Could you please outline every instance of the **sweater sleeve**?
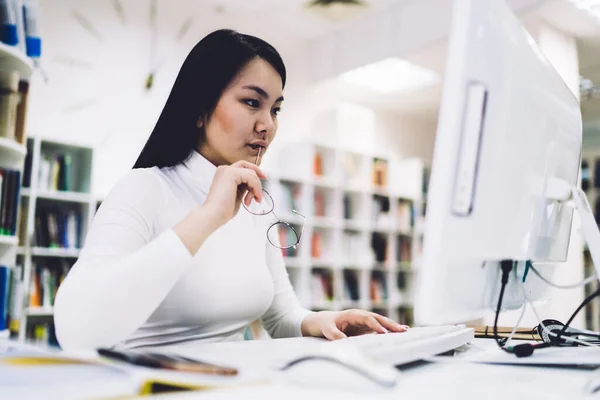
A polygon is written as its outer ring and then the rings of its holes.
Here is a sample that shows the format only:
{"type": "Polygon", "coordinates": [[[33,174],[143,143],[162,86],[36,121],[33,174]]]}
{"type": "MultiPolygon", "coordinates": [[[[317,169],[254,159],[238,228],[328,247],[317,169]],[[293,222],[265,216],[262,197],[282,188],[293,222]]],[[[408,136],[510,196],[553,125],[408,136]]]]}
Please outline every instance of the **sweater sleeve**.
{"type": "Polygon", "coordinates": [[[168,229],[154,238],[154,221],[164,202],[166,185],[153,170],[136,169],[129,172],[113,189],[106,198],[97,213],[79,257],[56,294],[54,319],[57,339],[64,350],[86,350],[102,347],[110,347],[124,340],[143,324],[164,299],[182,274],[192,263],[193,257],[172,229],[168,229]]]}
{"type": "Polygon", "coordinates": [[[302,336],[301,329],[301,325],[304,318],[312,312],[302,307],[295,293],[290,281],[285,265],[281,250],[266,242],[266,260],[273,279],[274,287],[274,297],[270,307],[261,318],[261,322],[271,337],[276,338],[280,338],[302,336]]]}

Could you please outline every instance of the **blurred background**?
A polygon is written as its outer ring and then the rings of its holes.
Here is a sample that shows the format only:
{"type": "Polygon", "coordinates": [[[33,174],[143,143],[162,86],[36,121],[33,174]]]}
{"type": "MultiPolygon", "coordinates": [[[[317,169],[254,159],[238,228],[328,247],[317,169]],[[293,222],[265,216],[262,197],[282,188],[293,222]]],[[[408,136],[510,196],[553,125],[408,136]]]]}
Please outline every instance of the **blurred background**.
{"type": "MultiPolygon", "coordinates": [[[[55,344],[52,322],[54,293],[78,255],[95,212],[115,182],[130,169],[153,128],[180,67],[191,48],[209,32],[225,27],[260,37],[275,46],[287,64],[288,76],[277,139],[263,160],[271,179],[265,184],[275,199],[277,215],[299,228],[300,221],[290,212],[294,209],[308,216],[300,248],[284,251],[288,273],[302,304],[314,310],[336,310],[357,307],[373,310],[408,324],[412,324],[413,290],[418,273],[427,203],[427,185],[434,144],[445,68],[452,0],[24,0],[35,20],[26,36],[41,39],[41,55],[31,48],[6,43],[0,50],[21,69],[21,77],[2,77],[6,87],[0,100],[1,111],[16,109],[14,118],[3,121],[6,150],[0,150],[1,168],[19,171],[23,184],[8,214],[15,214],[0,240],[0,263],[3,267],[4,300],[0,300],[5,335],[55,344]]],[[[581,101],[584,126],[582,184],[596,213],[600,217],[600,52],[600,0],[507,0],[545,56],[581,101]]],[[[578,229],[574,230],[568,263],[557,271],[554,281],[575,282],[594,271],[578,229]]],[[[584,288],[558,294],[543,308],[544,316],[565,319],[584,297],[584,288]]],[[[600,330],[600,304],[595,301],[574,325],[600,330]]]]}

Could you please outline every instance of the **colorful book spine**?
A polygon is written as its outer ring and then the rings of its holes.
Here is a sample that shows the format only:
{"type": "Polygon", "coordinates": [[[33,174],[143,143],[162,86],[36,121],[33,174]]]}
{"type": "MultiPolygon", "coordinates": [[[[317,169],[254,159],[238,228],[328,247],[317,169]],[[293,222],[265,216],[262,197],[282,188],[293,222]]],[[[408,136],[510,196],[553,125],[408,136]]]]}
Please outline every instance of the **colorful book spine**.
{"type": "Polygon", "coordinates": [[[8,321],[9,299],[9,292],[11,284],[11,269],[5,266],[0,266],[0,331],[8,330],[8,321]]]}
{"type": "Polygon", "coordinates": [[[0,180],[1,189],[0,200],[0,235],[7,235],[12,236],[16,235],[18,216],[18,209],[20,196],[21,176],[20,170],[0,169],[0,173],[2,177],[0,180]]]}

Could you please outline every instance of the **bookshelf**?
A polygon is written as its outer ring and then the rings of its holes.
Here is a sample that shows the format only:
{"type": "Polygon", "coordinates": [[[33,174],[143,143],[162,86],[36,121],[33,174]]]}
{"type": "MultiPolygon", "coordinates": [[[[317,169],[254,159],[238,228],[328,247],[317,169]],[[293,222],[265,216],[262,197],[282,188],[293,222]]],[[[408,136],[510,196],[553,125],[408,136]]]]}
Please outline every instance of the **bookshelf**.
{"type": "MultiPolygon", "coordinates": [[[[584,148],[582,152],[581,186],[585,193],[589,202],[596,220],[596,223],[600,224],[600,148],[584,148]]],[[[585,308],[585,319],[586,329],[594,331],[600,331],[600,298],[594,298],[585,308]]],[[[588,243],[584,243],[584,252],[583,256],[584,276],[591,276],[595,274],[595,270],[587,244],[588,243]]],[[[598,281],[585,286],[584,294],[586,297],[598,289],[598,281]]]]}
{"type": "Polygon", "coordinates": [[[412,324],[413,294],[414,282],[419,269],[424,217],[423,181],[426,167],[420,159],[396,160],[332,146],[309,143],[289,143],[282,146],[272,163],[262,166],[270,179],[263,184],[274,200],[276,216],[300,229],[300,219],[292,214],[292,208],[307,216],[299,249],[282,250],[290,279],[303,306],[313,310],[339,310],[354,308],[372,310],[404,323],[412,324]]]}
{"type": "Polygon", "coordinates": [[[19,341],[36,341],[53,344],[53,299],[59,284],[76,260],[97,207],[96,199],[91,193],[91,184],[93,160],[93,148],[39,137],[27,138],[27,159],[25,160],[17,254],[23,269],[23,306],[20,315],[17,334],[19,341]]]}
{"type": "Polygon", "coordinates": [[[9,316],[15,314],[15,309],[20,306],[15,300],[20,296],[14,296],[18,292],[17,283],[21,280],[20,270],[17,266],[17,256],[18,238],[17,234],[18,220],[21,192],[21,184],[27,149],[25,145],[25,117],[29,87],[29,80],[33,71],[33,63],[18,49],[0,42],[0,86],[1,90],[0,99],[0,249],[0,337],[5,338],[10,336],[9,316]]]}

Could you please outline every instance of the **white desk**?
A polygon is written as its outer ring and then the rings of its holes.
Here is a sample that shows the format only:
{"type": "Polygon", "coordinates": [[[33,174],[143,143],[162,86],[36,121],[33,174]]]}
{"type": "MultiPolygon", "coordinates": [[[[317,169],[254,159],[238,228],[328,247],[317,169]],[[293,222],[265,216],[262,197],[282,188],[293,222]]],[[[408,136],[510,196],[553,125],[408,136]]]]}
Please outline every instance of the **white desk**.
{"type": "MultiPolygon", "coordinates": [[[[600,391],[594,395],[585,394],[584,388],[590,379],[597,377],[600,385],[600,371],[592,371],[537,367],[461,363],[430,363],[403,369],[401,382],[391,391],[380,391],[376,393],[360,393],[344,390],[320,390],[287,384],[277,379],[274,384],[223,390],[165,395],[155,397],[159,399],[188,400],[195,399],[269,399],[273,398],[289,400],[313,398],[317,399],[344,398],[345,400],[370,398],[383,399],[459,399],[463,400],[522,399],[558,399],[562,400],[600,398],[600,391]]],[[[318,341],[318,339],[298,338],[296,339],[270,340],[238,343],[222,343],[196,346],[192,349],[189,345],[170,350],[218,363],[229,363],[242,369],[250,367],[253,371],[271,368],[282,360],[292,356],[308,343],[318,341]]],[[[495,346],[494,341],[487,339],[476,339],[472,346],[467,352],[495,346]]]]}
{"type": "MultiPolygon", "coordinates": [[[[525,399],[564,400],[600,398],[600,392],[593,395],[587,395],[583,388],[594,377],[600,387],[600,372],[596,371],[535,367],[494,365],[461,362],[458,357],[448,357],[449,362],[429,363],[402,369],[401,379],[393,390],[372,392],[361,392],[349,390],[341,382],[338,390],[325,390],[294,385],[284,382],[284,376],[277,373],[276,367],[300,354],[312,345],[318,346],[322,340],[311,338],[285,339],[228,343],[170,346],[166,350],[220,364],[228,364],[240,368],[241,384],[245,378],[266,377],[273,378],[271,383],[253,384],[232,388],[145,397],[139,399],[176,400],[207,399],[275,399],[279,400],[334,399],[341,398],[345,400],[360,399],[407,399],[516,400],[525,399]]],[[[493,348],[497,345],[491,340],[476,339],[464,355],[474,354],[483,348],[493,348]]],[[[19,397],[7,397],[0,385],[0,398],[28,398],[32,388],[24,388],[19,397]]],[[[43,389],[43,398],[65,399],[57,393],[43,389]]],[[[117,384],[108,378],[107,382],[102,381],[102,385],[117,384]]],[[[86,392],[91,398],[98,397],[86,392]]],[[[216,378],[206,377],[210,381],[216,378]]]]}

